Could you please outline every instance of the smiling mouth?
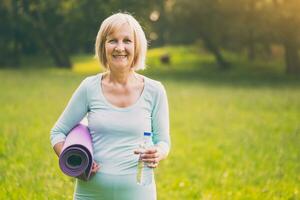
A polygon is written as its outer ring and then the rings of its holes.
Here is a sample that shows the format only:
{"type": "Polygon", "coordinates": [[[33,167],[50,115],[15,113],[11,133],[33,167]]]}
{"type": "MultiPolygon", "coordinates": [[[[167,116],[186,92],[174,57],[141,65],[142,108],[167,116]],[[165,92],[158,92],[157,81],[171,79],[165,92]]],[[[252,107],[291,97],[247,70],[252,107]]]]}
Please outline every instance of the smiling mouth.
{"type": "Polygon", "coordinates": [[[114,58],[126,58],[128,56],[126,55],[113,55],[114,58]]]}

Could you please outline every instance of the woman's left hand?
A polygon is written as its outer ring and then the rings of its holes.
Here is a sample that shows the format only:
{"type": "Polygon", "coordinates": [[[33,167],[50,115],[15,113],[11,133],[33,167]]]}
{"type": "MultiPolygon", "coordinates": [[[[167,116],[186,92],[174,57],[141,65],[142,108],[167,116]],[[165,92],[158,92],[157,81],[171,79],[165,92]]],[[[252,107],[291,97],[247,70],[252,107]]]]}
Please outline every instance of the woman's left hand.
{"type": "Polygon", "coordinates": [[[139,149],[134,151],[135,154],[139,154],[141,155],[140,159],[144,162],[146,162],[148,167],[152,168],[156,168],[158,165],[160,160],[162,160],[162,153],[160,148],[156,146],[152,147],[151,147],[145,150],[144,151],[139,149]]]}

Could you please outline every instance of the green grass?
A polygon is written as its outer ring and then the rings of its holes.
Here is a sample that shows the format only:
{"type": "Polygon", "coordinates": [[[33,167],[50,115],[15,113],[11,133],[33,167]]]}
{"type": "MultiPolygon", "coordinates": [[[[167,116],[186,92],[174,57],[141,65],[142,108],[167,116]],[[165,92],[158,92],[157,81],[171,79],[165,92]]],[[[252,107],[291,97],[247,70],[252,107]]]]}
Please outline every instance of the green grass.
{"type": "MultiPolygon", "coordinates": [[[[205,53],[189,47],[167,47],[149,51],[149,69],[143,73],[164,83],[169,97],[171,124],[172,149],[168,159],[162,162],[156,172],[159,200],[179,199],[217,199],[288,199],[293,200],[300,199],[300,81],[298,76],[287,76],[283,74],[279,64],[275,62],[264,65],[258,61],[251,65],[240,59],[233,58],[233,67],[230,71],[219,72],[211,56],[205,53]],[[171,53],[171,65],[161,65],[157,58],[166,52],[171,53]]],[[[58,161],[50,145],[49,132],[74,90],[86,75],[99,72],[97,63],[89,56],[81,56],[73,58],[76,62],[73,71],[58,69],[50,67],[13,70],[7,69],[0,70],[0,101],[1,107],[0,122],[0,199],[72,199],[74,180],[62,174],[58,166],[58,161]]]]}

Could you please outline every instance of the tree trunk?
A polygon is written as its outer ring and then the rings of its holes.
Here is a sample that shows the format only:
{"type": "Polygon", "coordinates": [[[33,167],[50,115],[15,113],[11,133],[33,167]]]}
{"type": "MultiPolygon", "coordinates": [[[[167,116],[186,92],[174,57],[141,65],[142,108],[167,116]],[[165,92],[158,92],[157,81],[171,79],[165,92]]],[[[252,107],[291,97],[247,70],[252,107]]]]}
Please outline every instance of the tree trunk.
{"type": "Polygon", "coordinates": [[[71,68],[72,66],[70,58],[68,53],[64,48],[63,44],[63,40],[59,37],[58,33],[52,32],[50,31],[52,27],[48,27],[46,22],[40,13],[38,13],[39,15],[38,21],[40,30],[38,31],[39,33],[40,39],[43,44],[44,47],[48,52],[53,59],[55,63],[56,66],[62,68],[71,68]]]}
{"type": "MultiPolygon", "coordinates": [[[[71,68],[72,66],[71,60],[70,60],[69,56],[69,52],[66,51],[63,45],[63,38],[59,36],[57,32],[51,30],[54,28],[47,24],[47,20],[45,20],[43,15],[38,11],[40,10],[35,10],[35,11],[31,13],[27,11],[25,12],[28,12],[26,16],[28,21],[32,24],[35,29],[35,33],[38,41],[42,46],[42,48],[46,50],[54,61],[55,65],[62,68],[71,68]]],[[[25,2],[26,4],[29,2],[25,2]]]]}
{"type": "MultiPolygon", "coordinates": [[[[44,39],[43,42],[45,43],[44,46],[48,51],[50,55],[53,59],[55,63],[55,65],[61,68],[71,68],[72,66],[68,53],[65,51],[61,45],[58,45],[58,41],[54,41],[56,40],[52,38],[47,38],[49,39],[44,39]]],[[[50,37],[49,35],[48,37],[50,37]]]]}
{"type": "Polygon", "coordinates": [[[62,44],[62,40],[60,39],[56,39],[55,33],[51,34],[47,33],[51,33],[46,26],[40,23],[38,27],[36,29],[36,36],[39,42],[42,47],[50,56],[53,60],[55,64],[55,66],[62,68],[70,68],[73,66],[69,57],[69,53],[65,50],[62,44]]]}
{"type": "Polygon", "coordinates": [[[289,40],[284,43],[285,53],[286,72],[286,73],[291,74],[300,74],[300,61],[298,51],[298,47],[296,43],[292,41],[289,40]]]}
{"type": "Polygon", "coordinates": [[[220,68],[223,70],[225,70],[229,68],[230,67],[228,62],[226,61],[225,60],[222,55],[219,49],[220,48],[214,48],[216,49],[212,49],[212,52],[214,55],[220,68]]]}
{"type": "Polygon", "coordinates": [[[254,35],[253,30],[249,30],[248,37],[248,60],[250,61],[254,61],[255,57],[256,57],[255,50],[255,46],[254,35]]]}
{"type": "Polygon", "coordinates": [[[12,34],[11,48],[12,48],[10,52],[8,53],[11,55],[9,55],[11,62],[10,61],[11,66],[15,67],[19,67],[20,65],[21,52],[21,48],[18,35],[19,31],[19,27],[18,10],[17,3],[16,1],[12,1],[12,34]]]}
{"type": "Polygon", "coordinates": [[[256,57],[255,52],[254,43],[252,42],[251,41],[248,45],[248,60],[252,62],[253,61],[255,60],[255,55],[256,57]]]}
{"type": "Polygon", "coordinates": [[[228,62],[226,61],[221,53],[221,52],[218,46],[213,43],[210,38],[206,37],[202,37],[204,42],[205,47],[213,54],[216,60],[218,65],[221,68],[219,69],[225,70],[229,68],[230,66],[228,62]]]}
{"type": "Polygon", "coordinates": [[[253,21],[253,17],[255,17],[255,6],[256,2],[252,0],[249,0],[247,4],[249,9],[248,12],[244,13],[246,14],[247,30],[247,36],[248,56],[248,60],[252,62],[255,58],[256,57],[255,50],[255,25],[253,21]]]}

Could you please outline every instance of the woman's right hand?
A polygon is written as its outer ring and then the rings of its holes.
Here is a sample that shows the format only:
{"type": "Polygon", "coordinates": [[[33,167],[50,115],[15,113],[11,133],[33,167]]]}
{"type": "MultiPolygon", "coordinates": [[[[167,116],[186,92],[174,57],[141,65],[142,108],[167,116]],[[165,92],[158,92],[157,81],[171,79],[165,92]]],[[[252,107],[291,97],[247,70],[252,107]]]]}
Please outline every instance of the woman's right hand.
{"type": "Polygon", "coordinates": [[[60,143],[55,144],[53,148],[58,157],[59,157],[62,151],[64,145],[64,141],[62,142],[58,142],[60,143]]]}
{"type": "Polygon", "coordinates": [[[93,162],[92,164],[91,177],[95,175],[100,168],[100,165],[94,161],[93,162]]]}

